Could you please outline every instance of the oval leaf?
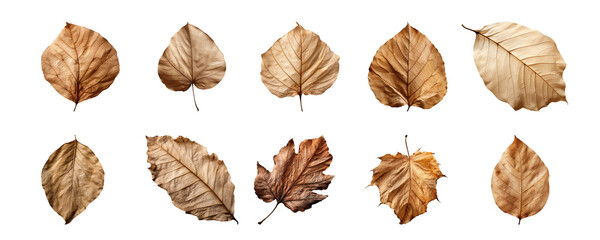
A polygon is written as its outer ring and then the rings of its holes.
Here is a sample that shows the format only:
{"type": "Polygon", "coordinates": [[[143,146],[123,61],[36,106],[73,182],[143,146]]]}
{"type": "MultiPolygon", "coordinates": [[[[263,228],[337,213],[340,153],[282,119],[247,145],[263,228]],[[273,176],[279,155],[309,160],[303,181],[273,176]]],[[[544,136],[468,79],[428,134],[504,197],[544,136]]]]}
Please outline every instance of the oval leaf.
{"type": "Polygon", "coordinates": [[[175,139],[169,136],[158,136],[154,137],[147,137],[148,151],[148,161],[151,165],[149,169],[155,182],[169,193],[174,205],[189,214],[197,216],[199,220],[237,221],[234,216],[234,186],[230,179],[230,175],[223,161],[218,159],[216,154],[208,154],[207,149],[201,145],[181,136],[175,139]]]}
{"type": "Polygon", "coordinates": [[[300,99],[300,106],[302,111],[302,95],[320,95],[332,86],[337,77],[339,68],[339,56],[332,52],[326,43],[322,42],[317,34],[305,29],[298,24],[295,28],[276,41],[271,48],[261,55],[262,59],[261,73],[262,81],[271,93],[280,98],[299,95],[300,99]]]}
{"type": "Polygon", "coordinates": [[[413,218],[426,212],[428,203],[437,198],[437,191],[436,187],[438,179],[444,176],[442,173],[436,160],[431,152],[422,152],[418,151],[409,156],[398,153],[395,155],[387,154],[379,158],[381,162],[373,171],[372,181],[370,186],[376,185],[379,189],[380,193],[380,200],[382,204],[387,204],[392,208],[402,224],[410,222],[413,218]]]}
{"type": "Polygon", "coordinates": [[[550,38],[537,31],[514,23],[504,22],[488,25],[479,30],[470,30],[476,33],[476,38],[474,46],[474,57],[475,63],[486,86],[498,99],[511,105],[515,111],[522,108],[537,111],[552,102],[561,101],[566,101],[565,86],[562,75],[566,65],[554,41],[550,38]]]}
{"type": "Polygon", "coordinates": [[[513,143],[507,149],[502,156],[495,168],[492,177],[492,192],[497,206],[503,211],[518,218],[520,223],[521,219],[537,214],[544,206],[549,196],[549,173],[547,168],[538,155],[530,148],[515,136],[513,143]]]}
{"type": "Polygon", "coordinates": [[[413,105],[424,109],[428,109],[440,102],[447,92],[447,84],[444,63],[440,54],[433,44],[424,35],[414,28],[407,24],[405,28],[391,39],[381,46],[374,57],[370,67],[368,77],[370,86],[377,99],[383,104],[393,107],[400,107],[408,104],[408,110],[413,105]]]}
{"type": "Polygon", "coordinates": [[[300,144],[298,154],[295,152],[293,139],[291,139],[285,147],[281,148],[280,152],[273,157],[275,165],[271,173],[258,163],[257,166],[258,171],[254,183],[254,187],[256,195],[265,202],[278,201],[272,212],[266,218],[259,222],[259,225],[270,216],[278,205],[282,203],[288,208],[294,212],[303,211],[310,208],[314,204],[323,200],[328,196],[315,193],[313,190],[323,190],[327,188],[334,176],[322,174],[330,166],[333,157],[330,153],[326,142],[323,136],[319,138],[305,140],[300,144]]]}
{"type": "Polygon", "coordinates": [[[41,176],[42,180],[42,185],[45,191],[49,203],[56,212],[64,218],[66,224],[70,223],[75,217],[85,210],[88,205],[98,197],[103,188],[104,178],[104,171],[98,159],[90,148],[74,140],[63,145],[54,152],[43,167],[41,176]]]}
{"type": "MultiPolygon", "coordinates": [[[[165,50],[159,61],[158,68],[158,74],[161,80],[166,87],[174,91],[187,91],[193,85],[200,89],[209,89],[217,85],[223,79],[226,69],[224,56],[212,39],[208,35],[198,28],[188,23],[184,26],[171,38],[169,46],[165,50]]],[[[194,102],[197,110],[199,110],[195,98],[194,88],[192,87],[194,102]]]]}
{"type": "Polygon", "coordinates": [[[109,42],[98,33],[87,28],[68,23],[52,43],[42,54],[42,68],[45,79],[53,86],[58,93],[75,103],[75,110],[78,103],[85,101],[98,95],[112,84],[119,72],[119,63],[116,51],[109,42]]]}

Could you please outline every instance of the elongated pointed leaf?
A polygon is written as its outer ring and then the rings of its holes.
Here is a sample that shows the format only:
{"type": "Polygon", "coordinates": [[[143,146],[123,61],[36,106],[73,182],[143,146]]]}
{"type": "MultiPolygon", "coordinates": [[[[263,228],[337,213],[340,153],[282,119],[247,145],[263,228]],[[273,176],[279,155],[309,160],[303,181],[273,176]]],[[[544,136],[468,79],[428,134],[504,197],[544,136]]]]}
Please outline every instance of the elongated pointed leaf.
{"type": "Polygon", "coordinates": [[[205,147],[186,138],[182,137],[175,139],[169,136],[158,136],[154,137],[147,137],[148,149],[148,161],[151,165],[149,169],[155,182],[169,193],[174,205],[189,214],[197,216],[199,220],[237,221],[234,216],[234,186],[230,179],[230,175],[223,161],[218,159],[216,154],[208,154],[205,147]]]}

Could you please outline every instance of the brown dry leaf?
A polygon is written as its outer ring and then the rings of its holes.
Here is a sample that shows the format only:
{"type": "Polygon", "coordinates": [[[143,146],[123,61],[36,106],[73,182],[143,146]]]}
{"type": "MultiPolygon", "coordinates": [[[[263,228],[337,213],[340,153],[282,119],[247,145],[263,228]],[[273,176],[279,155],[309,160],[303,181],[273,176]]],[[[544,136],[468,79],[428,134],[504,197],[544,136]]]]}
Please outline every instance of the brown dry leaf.
{"type": "Polygon", "coordinates": [[[44,190],[49,203],[56,212],[64,218],[66,224],[70,223],[75,217],[85,210],[88,205],[98,197],[103,188],[104,180],[104,171],[98,159],[92,151],[92,150],[76,140],[64,144],[53,153],[43,167],[41,177],[44,190]]]}
{"type": "Polygon", "coordinates": [[[486,86],[500,100],[506,102],[516,110],[523,108],[537,111],[552,102],[561,101],[566,101],[565,86],[562,75],[566,65],[554,41],[550,38],[535,30],[511,22],[503,22],[485,26],[479,30],[466,29],[476,32],[476,38],[474,46],[474,57],[475,63],[486,86]]]}
{"type": "MultiPolygon", "coordinates": [[[[193,85],[200,89],[206,90],[212,88],[218,84],[224,76],[226,70],[226,66],[223,54],[211,38],[201,30],[195,26],[188,23],[184,26],[171,38],[169,46],[165,50],[159,61],[158,68],[158,75],[167,88],[174,91],[186,91],[193,85]]],[[[192,86],[192,91],[195,105],[199,112],[195,97],[194,88],[192,86]]]]}
{"type": "Polygon", "coordinates": [[[381,162],[373,171],[373,177],[370,186],[376,185],[379,188],[381,204],[387,204],[392,208],[399,219],[401,224],[405,224],[426,211],[428,203],[437,198],[437,192],[436,185],[439,178],[444,177],[435,158],[431,152],[421,152],[419,150],[411,155],[408,152],[408,146],[406,146],[407,152],[410,156],[399,153],[395,155],[386,154],[380,158],[381,162]]]}
{"type": "Polygon", "coordinates": [[[547,168],[538,155],[530,148],[515,136],[513,143],[507,149],[502,156],[495,168],[492,177],[492,192],[497,206],[503,211],[518,218],[520,223],[521,219],[537,214],[544,206],[549,196],[549,173],[547,168]]]}
{"type": "Polygon", "coordinates": [[[325,42],[321,41],[319,36],[297,24],[295,28],[276,41],[271,48],[261,55],[262,59],[261,73],[262,81],[271,93],[280,98],[299,95],[301,111],[303,111],[302,102],[302,95],[320,95],[332,86],[337,77],[339,68],[339,57],[334,53],[330,49],[325,42]]]}
{"type": "Polygon", "coordinates": [[[230,179],[230,175],[223,161],[218,159],[216,154],[209,154],[204,146],[181,136],[175,139],[169,136],[147,137],[148,151],[148,161],[151,165],[149,169],[155,182],[169,193],[174,205],[189,214],[197,216],[199,220],[237,221],[234,216],[234,186],[230,179]]]}
{"type": "Polygon", "coordinates": [[[272,158],[275,164],[272,173],[267,170],[257,162],[257,166],[258,172],[254,183],[254,187],[256,195],[265,202],[277,201],[277,203],[269,215],[259,222],[259,225],[268,218],[275,210],[281,202],[288,208],[294,212],[303,211],[310,208],[314,204],[323,200],[328,196],[315,193],[313,190],[323,190],[327,188],[334,176],[322,174],[330,166],[333,157],[330,153],[326,142],[323,136],[319,138],[305,140],[300,144],[298,154],[295,153],[294,142],[292,138],[285,147],[281,148],[280,152],[272,158]]]}
{"type": "Polygon", "coordinates": [[[74,111],[79,103],[97,96],[111,85],[119,72],[119,63],[116,51],[110,43],[98,33],[94,31],[78,25],[67,23],[56,39],[52,43],[44,52],[41,59],[43,73],[45,78],[55,89],[61,95],[75,103],[74,111]]]}
{"type": "Polygon", "coordinates": [[[417,106],[424,109],[428,109],[440,102],[447,92],[447,84],[444,63],[439,52],[427,37],[411,26],[408,23],[405,28],[400,32],[381,46],[374,57],[370,67],[368,77],[370,86],[377,99],[383,104],[393,107],[400,107],[408,104],[407,112],[411,106],[417,106]]]}

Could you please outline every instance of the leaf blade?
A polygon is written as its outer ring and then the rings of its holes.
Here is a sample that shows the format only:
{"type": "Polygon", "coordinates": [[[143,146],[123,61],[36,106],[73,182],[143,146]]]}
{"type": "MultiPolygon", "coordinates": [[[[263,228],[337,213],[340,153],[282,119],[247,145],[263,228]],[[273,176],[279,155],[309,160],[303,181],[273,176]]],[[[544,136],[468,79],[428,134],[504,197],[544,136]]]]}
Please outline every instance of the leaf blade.
{"type": "Polygon", "coordinates": [[[507,103],[515,110],[525,108],[530,110],[537,111],[553,102],[566,101],[565,84],[562,75],[566,65],[554,41],[550,38],[537,31],[515,23],[503,22],[485,26],[479,30],[470,30],[476,33],[476,38],[474,46],[474,57],[475,63],[486,86],[498,99],[507,103]],[[490,55],[498,55],[493,57],[490,55]]]}
{"type": "Polygon", "coordinates": [[[193,85],[199,89],[206,90],[214,87],[223,79],[226,69],[226,64],[223,54],[210,36],[194,25],[187,23],[172,37],[169,44],[163,53],[159,61],[158,68],[158,74],[161,81],[168,89],[175,91],[186,91],[193,85]]]}
{"type": "Polygon", "coordinates": [[[541,159],[535,152],[519,139],[515,136],[513,143],[505,151],[495,168],[492,177],[492,192],[496,204],[502,211],[518,218],[519,222],[524,218],[535,215],[542,210],[549,196],[549,173],[547,168],[541,159]]]}
{"type": "Polygon", "coordinates": [[[377,51],[369,68],[368,78],[371,89],[377,98],[382,104],[393,107],[401,107],[405,105],[409,108],[414,105],[424,109],[428,109],[440,102],[447,92],[447,85],[444,62],[439,52],[426,36],[408,24],[405,28],[384,44],[377,51]]]}
{"type": "Polygon", "coordinates": [[[327,189],[334,176],[323,174],[331,163],[333,158],[329,151],[325,140],[322,135],[320,138],[304,140],[299,147],[299,152],[295,154],[293,138],[287,143],[273,159],[275,164],[271,173],[257,162],[257,175],[254,186],[257,197],[268,203],[277,199],[277,205],[281,203],[294,212],[301,211],[311,208],[312,205],[325,199],[327,195],[316,194],[312,190],[322,190],[327,189]]]}
{"type": "Polygon", "coordinates": [[[108,88],[114,81],[120,70],[119,63],[116,51],[113,47],[106,39],[96,32],[81,26],[67,23],[57,37],[46,49],[43,53],[41,60],[43,73],[45,78],[59,94],[77,104],[84,101],[95,97],[108,88]]]}
{"type": "Polygon", "coordinates": [[[224,163],[214,153],[209,155],[205,147],[186,138],[182,137],[175,139],[169,136],[158,136],[154,137],[147,137],[148,147],[148,161],[151,165],[149,169],[155,182],[168,192],[174,205],[189,214],[196,216],[199,220],[237,221],[234,216],[234,193],[235,187],[231,181],[230,176],[224,163]]]}
{"type": "Polygon", "coordinates": [[[332,86],[337,77],[339,69],[339,57],[329,48],[325,42],[321,41],[319,36],[313,32],[305,29],[299,23],[295,28],[276,41],[266,52],[261,55],[262,60],[261,67],[261,78],[263,83],[272,94],[280,98],[287,97],[292,97],[298,95],[320,95],[332,86]]]}
{"type": "Polygon", "coordinates": [[[409,222],[417,216],[426,212],[427,208],[427,204],[437,198],[437,191],[436,187],[438,179],[444,176],[439,168],[439,165],[431,152],[422,152],[418,151],[409,156],[399,153],[395,155],[387,154],[379,158],[381,162],[373,171],[372,183],[368,186],[378,186],[380,193],[380,199],[381,203],[390,206],[400,221],[400,224],[405,224],[409,222]]]}
{"type": "Polygon", "coordinates": [[[103,188],[104,180],[104,171],[98,159],[89,147],[75,140],[64,144],[50,155],[42,170],[41,178],[43,187],[50,205],[65,220],[65,224],[69,224],[73,219],[86,209],[87,206],[98,197],[103,188]]]}

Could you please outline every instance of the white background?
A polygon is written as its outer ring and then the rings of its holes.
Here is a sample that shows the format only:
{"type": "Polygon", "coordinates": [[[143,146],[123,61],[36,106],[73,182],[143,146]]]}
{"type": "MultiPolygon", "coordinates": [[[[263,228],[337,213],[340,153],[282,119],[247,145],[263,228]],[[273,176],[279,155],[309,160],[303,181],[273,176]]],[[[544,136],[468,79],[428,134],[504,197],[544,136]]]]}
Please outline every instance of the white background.
{"type": "Polygon", "coordinates": [[[594,238],[598,221],[598,138],[597,90],[600,86],[598,76],[598,7],[582,1],[365,1],[361,3],[349,1],[166,1],[162,3],[147,1],[3,1],[0,7],[0,110],[1,114],[0,197],[0,239],[7,239],[249,239],[364,238],[487,239],[594,238]],[[564,74],[568,102],[553,103],[538,112],[525,110],[515,111],[507,104],[498,100],[483,84],[472,58],[473,33],[462,28],[461,23],[475,29],[498,21],[512,21],[538,30],[555,40],[567,64],[564,74]],[[145,135],[182,135],[202,144],[225,161],[236,187],[235,216],[241,223],[200,221],[173,206],[167,193],[152,181],[147,161],[145,135]],[[368,68],[377,49],[405,26],[408,22],[427,36],[439,50],[445,62],[449,92],[438,105],[429,110],[386,107],[376,100],[368,85],[368,68]],[[61,96],[44,80],[40,62],[41,54],[63,28],[66,21],[87,27],[102,34],[117,49],[121,71],[111,87],[97,97],[82,103],[72,112],[74,104],[61,96]],[[336,176],[325,193],[330,197],[302,213],[294,213],[282,206],[261,226],[256,223],[271,211],[275,203],[265,203],[257,198],[253,189],[257,161],[271,170],[273,156],[291,137],[297,142],[324,135],[334,159],[326,173],[336,176]],[[300,112],[298,98],[279,99],[270,93],[260,81],[261,55],[280,37],[296,26],[296,22],[319,35],[340,58],[340,70],[336,83],[322,95],[304,97],[304,112],[300,112]],[[388,153],[405,152],[404,139],[406,133],[411,152],[420,148],[434,153],[446,177],[438,181],[438,201],[431,202],[426,213],[402,226],[388,205],[379,206],[378,188],[369,186],[372,170],[379,162],[378,157],[388,153]],[[104,190],[69,226],[49,206],[41,185],[41,170],[49,155],[61,145],[72,140],[74,135],[96,153],[106,171],[104,190]],[[188,22],[199,27],[212,37],[225,56],[227,69],[224,79],[213,89],[196,92],[200,112],[195,111],[191,92],[172,92],[162,84],[157,75],[157,64],[171,37],[188,22]],[[515,134],[540,156],[550,170],[550,198],[542,211],[517,225],[517,218],[504,213],[495,205],[490,188],[492,170],[515,134]]]}

